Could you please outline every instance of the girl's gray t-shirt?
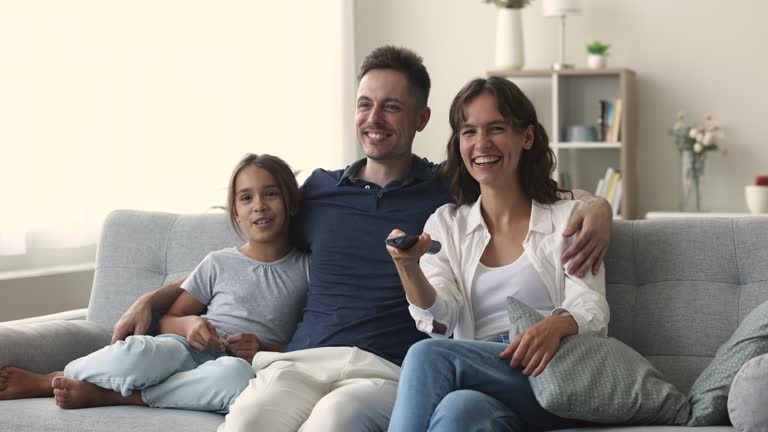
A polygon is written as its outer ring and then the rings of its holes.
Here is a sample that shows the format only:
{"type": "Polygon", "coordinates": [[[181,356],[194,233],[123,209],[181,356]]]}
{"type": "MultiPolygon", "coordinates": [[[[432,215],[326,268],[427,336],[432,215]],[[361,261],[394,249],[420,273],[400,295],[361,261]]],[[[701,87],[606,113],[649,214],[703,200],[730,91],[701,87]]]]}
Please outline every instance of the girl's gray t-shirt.
{"type": "Polygon", "coordinates": [[[202,317],[210,321],[220,334],[254,333],[261,341],[284,345],[290,340],[301,318],[306,301],[309,277],[309,256],[297,250],[292,251],[280,260],[273,262],[262,262],[246,256],[236,248],[229,248],[209,253],[181,286],[197,300],[208,306],[202,317]]]}

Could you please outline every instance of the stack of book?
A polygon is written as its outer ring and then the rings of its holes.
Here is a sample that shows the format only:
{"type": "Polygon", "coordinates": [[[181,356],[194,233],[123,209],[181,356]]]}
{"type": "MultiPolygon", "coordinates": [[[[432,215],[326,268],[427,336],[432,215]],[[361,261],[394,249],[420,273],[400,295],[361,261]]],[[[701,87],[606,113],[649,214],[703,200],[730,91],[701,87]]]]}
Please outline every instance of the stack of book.
{"type": "Polygon", "coordinates": [[[598,141],[615,142],[619,142],[621,137],[620,135],[622,112],[622,99],[618,99],[614,100],[600,100],[600,112],[598,132],[598,141]]]}
{"type": "Polygon", "coordinates": [[[603,178],[599,179],[595,193],[595,195],[605,198],[612,206],[614,216],[619,216],[622,194],[622,180],[621,173],[617,170],[611,167],[608,167],[603,178]]]}

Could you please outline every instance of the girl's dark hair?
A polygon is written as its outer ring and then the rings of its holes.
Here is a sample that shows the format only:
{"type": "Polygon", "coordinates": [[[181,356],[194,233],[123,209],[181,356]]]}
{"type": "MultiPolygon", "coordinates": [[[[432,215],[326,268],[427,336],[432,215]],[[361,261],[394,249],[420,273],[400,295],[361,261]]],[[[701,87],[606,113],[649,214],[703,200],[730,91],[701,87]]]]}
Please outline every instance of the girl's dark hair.
{"type": "Polygon", "coordinates": [[[552,203],[560,199],[561,194],[573,193],[559,188],[557,182],[551,178],[556,163],[553,151],[549,146],[548,137],[545,130],[538,121],[537,115],[532,103],[516,85],[507,79],[495,77],[485,79],[481,78],[472,80],[461,89],[455,97],[450,108],[449,120],[452,131],[446,149],[448,159],[442,169],[448,179],[451,192],[457,205],[474,203],[480,195],[480,185],[470,174],[463,162],[460,151],[460,130],[466,120],[464,111],[465,105],[484,92],[496,96],[499,112],[515,131],[521,133],[532,125],[534,136],[532,148],[522,151],[518,167],[520,185],[527,197],[542,203],[552,203]]]}
{"type": "Polygon", "coordinates": [[[236,165],[232,172],[228,186],[227,201],[227,209],[231,226],[238,235],[242,237],[242,230],[237,221],[235,204],[236,188],[236,180],[238,175],[247,167],[254,166],[261,168],[270,173],[276,181],[282,197],[286,210],[289,214],[288,225],[289,232],[290,232],[294,217],[298,212],[300,201],[299,187],[294,173],[291,167],[282,159],[273,155],[265,154],[259,155],[251,153],[247,153],[243,157],[236,165]]]}

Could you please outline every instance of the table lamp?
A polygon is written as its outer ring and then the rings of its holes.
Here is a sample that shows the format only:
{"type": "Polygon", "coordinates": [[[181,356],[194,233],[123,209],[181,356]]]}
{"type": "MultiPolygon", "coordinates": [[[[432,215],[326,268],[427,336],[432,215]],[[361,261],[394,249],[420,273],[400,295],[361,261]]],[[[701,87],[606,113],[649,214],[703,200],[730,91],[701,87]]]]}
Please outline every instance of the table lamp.
{"type": "Polygon", "coordinates": [[[542,7],[543,15],[549,17],[560,17],[561,21],[560,32],[559,55],[559,61],[551,66],[554,70],[558,70],[567,68],[571,68],[574,66],[566,64],[564,60],[565,44],[565,19],[567,15],[577,14],[581,12],[580,1],[578,0],[543,0],[542,7]]]}

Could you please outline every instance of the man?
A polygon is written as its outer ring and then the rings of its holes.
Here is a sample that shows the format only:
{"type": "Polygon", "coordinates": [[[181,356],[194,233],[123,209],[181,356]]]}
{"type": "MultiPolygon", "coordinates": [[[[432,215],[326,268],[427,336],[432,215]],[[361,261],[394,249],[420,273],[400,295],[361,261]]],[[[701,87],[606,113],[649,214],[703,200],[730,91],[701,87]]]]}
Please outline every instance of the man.
{"type": "MultiPolygon", "coordinates": [[[[409,346],[426,336],[417,330],[410,315],[400,280],[383,242],[394,227],[410,233],[420,233],[428,216],[451,199],[444,179],[438,172],[439,166],[411,154],[415,133],[424,129],[431,115],[427,102],[431,82],[420,57],[409,50],[387,46],[371,51],[361,66],[356,102],[356,135],[367,157],[340,171],[316,170],[305,183],[301,222],[312,257],[308,298],[302,321],[284,353],[258,353],[253,362],[257,375],[233,405],[220,431],[258,430],[271,431],[319,431],[386,430],[395,398],[400,365],[409,346]]],[[[598,268],[607,247],[611,216],[610,206],[603,200],[588,196],[586,210],[575,217],[566,235],[572,235],[581,224],[581,234],[567,254],[574,255],[575,270],[581,273],[598,268]]],[[[115,325],[113,340],[147,332],[152,311],[167,307],[180,292],[178,282],[141,297],[115,325]]]]}

